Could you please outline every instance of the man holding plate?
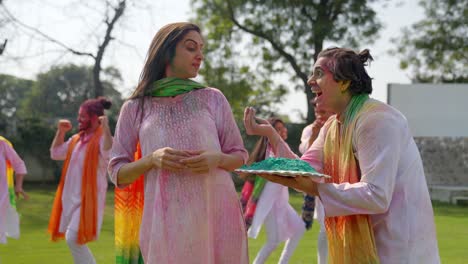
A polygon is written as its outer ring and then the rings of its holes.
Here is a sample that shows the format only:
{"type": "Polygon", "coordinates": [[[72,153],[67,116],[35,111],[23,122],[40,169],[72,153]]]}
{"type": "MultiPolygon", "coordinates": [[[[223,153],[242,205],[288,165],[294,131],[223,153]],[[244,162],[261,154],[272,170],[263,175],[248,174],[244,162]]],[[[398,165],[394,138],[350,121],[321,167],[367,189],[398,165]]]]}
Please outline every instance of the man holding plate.
{"type": "MultiPolygon", "coordinates": [[[[435,228],[433,212],[420,155],[409,129],[406,118],[397,110],[386,104],[368,97],[372,90],[372,81],[364,67],[372,58],[368,49],[358,54],[351,50],[342,48],[329,48],[319,54],[308,82],[317,99],[324,109],[336,114],[325,123],[317,139],[301,159],[307,162],[318,171],[331,176],[325,183],[319,183],[305,176],[285,177],[278,175],[260,175],[270,181],[279,183],[318,197],[323,204],[328,241],[330,263],[440,263],[435,228]]],[[[248,134],[267,136],[276,156],[294,159],[298,158],[270,125],[255,117],[255,111],[251,108],[245,108],[244,123],[248,134]]]]}

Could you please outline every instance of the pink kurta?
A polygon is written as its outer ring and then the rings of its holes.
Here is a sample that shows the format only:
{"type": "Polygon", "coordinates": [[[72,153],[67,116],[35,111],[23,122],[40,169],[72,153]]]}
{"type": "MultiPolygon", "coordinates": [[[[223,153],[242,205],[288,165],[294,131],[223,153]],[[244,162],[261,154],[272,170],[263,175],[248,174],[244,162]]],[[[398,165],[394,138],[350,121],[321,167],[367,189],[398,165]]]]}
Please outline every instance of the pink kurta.
{"type": "MultiPolygon", "coordinates": [[[[247,238],[239,201],[230,174],[223,169],[215,169],[205,174],[194,174],[189,171],[175,172],[157,169],[152,169],[145,174],[145,196],[143,217],[140,232],[140,245],[145,263],[198,263],[211,264],[219,263],[248,264],[247,238]]],[[[109,168],[112,182],[116,183],[117,173],[122,166],[133,161],[136,144],[140,141],[143,157],[160,148],[167,147],[183,150],[214,150],[241,156],[245,161],[248,155],[243,145],[239,130],[235,122],[228,102],[221,92],[212,88],[205,88],[174,97],[157,97],[146,99],[144,111],[144,118],[140,119],[141,110],[138,100],[127,101],[122,108],[116,130],[109,168]]]]}
{"type": "Polygon", "coordinates": [[[26,174],[27,172],[25,164],[12,147],[11,147],[4,141],[0,139],[0,243],[6,243],[6,235],[11,236],[17,237],[19,234],[19,226],[18,217],[16,211],[10,206],[8,187],[6,173],[6,160],[9,160],[12,167],[17,174],[26,174]]]}
{"type": "MultiPolygon", "coordinates": [[[[80,139],[76,145],[72,153],[64,185],[62,197],[62,203],[63,209],[60,221],[60,226],[59,231],[64,233],[69,228],[74,231],[78,231],[81,205],[82,176],[83,172],[83,166],[86,154],[86,149],[89,142],[82,143],[84,142],[80,139]]],[[[100,140],[100,146],[98,168],[96,178],[97,176],[98,208],[98,231],[97,235],[99,235],[102,223],[104,211],[107,186],[107,167],[109,160],[109,156],[110,150],[103,150],[104,140],[104,136],[102,136],[100,140]]],[[[71,137],[68,141],[61,145],[51,149],[51,158],[54,160],[65,160],[68,148],[71,141],[71,137]]],[[[85,137],[85,141],[88,141],[92,135],[85,137]]]]}
{"type": "MultiPolygon", "coordinates": [[[[328,183],[319,184],[318,189],[321,201],[324,208],[326,217],[343,216],[357,214],[369,214],[373,228],[378,253],[381,263],[440,263],[433,212],[423,168],[419,152],[409,129],[406,118],[394,108],[387,105],[382,110],[363,114],[357,122],[352,140],[353,148],[361,170],[361,181],[353,184],[345,183],[340,184],[328,183]]],[[[319,171],[322,171],[323,155],[323,147],[330,122],[326,122],[318,137],[302,158],[319,171]]],[[[277,149],[278,156],[295,157],[284,145],[280,145],[277,149]]]]}

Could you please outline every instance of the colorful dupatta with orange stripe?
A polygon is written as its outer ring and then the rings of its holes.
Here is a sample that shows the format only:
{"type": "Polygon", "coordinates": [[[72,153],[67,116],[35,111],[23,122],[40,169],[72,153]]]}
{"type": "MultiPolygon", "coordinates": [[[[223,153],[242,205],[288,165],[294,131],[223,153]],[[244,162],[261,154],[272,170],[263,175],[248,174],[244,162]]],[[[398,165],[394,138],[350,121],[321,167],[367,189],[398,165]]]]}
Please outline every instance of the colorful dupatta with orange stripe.
{"type": "MultiPolygon", "coordinates": [[[[6,160],[6,176],[10,203],[11,207],[16,210],[16,203],[14,187],[14,177],[13,168],[9,160],[6,160]]],[[[12,143],[5,138],[1,136],[0,135],[0,140],[5,142],[11,147],[13,147],[12,143]]]]}
{"type": "MultiPolygon", "coordinates": [[[[102,128],[98,127],[92,136],[87,146],[86,150],[82,179],[81,205],[80,212],[80,219],[77,242],[79,244],[83,244],[95,240],[97,237],[97,217],[98,213],[97,200],[97,171],[99,159],[100,141],[102,134],[102,128]]],[[[60,182],[55,197],[51,216],[49,221],[48,232],[50,233],[52,241],[57,241],[64,238],[64,233],[59,231],[62,212],[62,197],[65,180],[73,151],[81,136],[81,132],[73,136],[68,147],[66,158],[64,162],[60,182]]]]}
{"type": "MultiPolygon", "coordinates": [[[[354,156],[352,145],[352,138],[356,123],[361,114],[372,110],[377,105],[368,100],[368,95],[355,95],[352,99],[347,109],[344,114],[345,119],[342,125],[337,119],[333,120],[328,130],[324,145],[324,173],[333,177],[326,182],[341,183],[355,183],[360,181],[361,173],[357,162],[354,156]]],[[[371,225],[369,215],[350,215],[346,216],[329,217],[325,218],[325,223],[328,240],[329,256],[329,263],[336,264],[375,263],[379,263],[372,226],[371,225]]]]}
{"type": "MultiPolygon", "coordinates": [[[[141,222],[143,213],[144,197],[144,177],[142,174],[137,180],[123,189],[115,188],[115,235],[116,257],[116,264],[144,264],[139,245],[139,235],[141,222]]],[[[138,143],[135,155],[135,161],[142,157],[140,145],[138,143]]]]}

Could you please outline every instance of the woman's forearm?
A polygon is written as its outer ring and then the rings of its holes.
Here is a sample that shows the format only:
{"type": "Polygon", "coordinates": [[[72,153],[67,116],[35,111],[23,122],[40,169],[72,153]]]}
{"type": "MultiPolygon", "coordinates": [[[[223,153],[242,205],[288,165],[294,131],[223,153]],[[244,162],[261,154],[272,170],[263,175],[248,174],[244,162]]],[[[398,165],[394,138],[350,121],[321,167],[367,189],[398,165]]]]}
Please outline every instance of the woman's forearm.
{"type": "Polygon", "coordinates": [[[242,157],[241,156],[234,153],[235,154],[229,154],[221,153],[220,156],[220,162],[218,167],[223,169],[227,171],[232,171],[238,168],[244,164],[244,161],[242,157]]]}
{"type": "Polygon", "coordinates": [[[134,182],[136,180],[143,174],[150,170],[153,166],[152,161],[152,154],[150,154],[136,161],[123,165],[119,170],[117,174],[117,184],[119,185],[126,184],[130,184],[134,182]]]}

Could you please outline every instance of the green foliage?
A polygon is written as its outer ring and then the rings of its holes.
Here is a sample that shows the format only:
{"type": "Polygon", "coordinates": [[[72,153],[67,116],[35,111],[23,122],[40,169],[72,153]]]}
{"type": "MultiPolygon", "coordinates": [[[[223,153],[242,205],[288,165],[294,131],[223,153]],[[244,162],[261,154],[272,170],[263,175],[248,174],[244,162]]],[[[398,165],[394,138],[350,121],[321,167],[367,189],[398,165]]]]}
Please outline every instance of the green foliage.
{"type": "MultiPolygon", "coordinates": [[[[80,66],[72,64],[53,66],[49,71],[39,74],[35,83],[25,103],[21,113],[23,117],[29,117],[34,116],[46,119],[53,124],[55,119],[64,118],[74,121],[77,115],[79,107],[83,101],[92,97],[94,93],[94,89],[92,73],[92,67],[86,66],[80,66]]],[[[111,99],[114,105],[112,108],[119,108],[122,102],[120,95],[114,88],[114,82],[122,80],[120,74],[115,68],[103,70],[107,78],[103,81],[105,96],[111,99]]]]}
{"type": "Polygon", "coordinates": [[[17,120],[17,113],[20,108],[23,101],[27,93],[31,88],[33,84],[33,81],[19,78],[13,76],[1,74],[0,75],[0,130],[4,134],[5,131],[9,129],[10,126],[14,126],[13,120],[17,120]]]}
{"type": "MultiPolygon", "coordinates": [[[[230,0],[226,1],[216,0],[193,0],[196,10],[196,21],[207,35],[208,61],[219,61],[210,68],[225,67],[233,69],[247,66],[251,73],[258,80],[264,80],[276,86],[262,86],[252,82],[249,75],[243,74],[232,80],[239,82],[243,78],[252,87],[256,87],[262,94],[264,87],[276,88],[278,77],[289,76],[291,82],[296,88],[303,89],[309,100],[314,97],[307,85],[307,77],[318,52],[322,50],[324,41],[336,42],[351,47],[356,47],[361,43],[367,43],[372,42],[381,26],[371,5],[378,0],[343,0],[339,1],[295,0],[230,0]]],[[[313,109],[309,106],[307,119],[310,123],[313,119],[313,109]]],[[[274,101],[266,102],[255,102],[270,105],[274,101]]],[[[213,74],[205,71],[204,76],[213,74]]]]}
{"type": "Polygon", "coordinates": [[[404,28],[401,39],[396,39],[398,46],[392,53],[397,54],[400,59],[400,68],[410,70],[414,81],[417,82],[468,82],[468,0],[424,0],[419,2],[425,11],[425,18],[414,24],[409,28],[404,28]]]}
{"type": "MultiPolygon", "coordinates": [[[[51,168],[55,173],[55,180],[58,182],[60,178],[60,162],[51,160],[49,153],[49,149],[56,132],[55,127],[48,124],[42,119],[36,116],[37,117],[27,117],[18,122],[17,129],[14,140],[15,144],[15,149],[20,153],[27,153],[37,159],[43,168],[51,168]]],[[[43,179],[47,175],[42,175],[43,179]]]]}
{"type": "MultiPolygon", "coordinates": [[[[25,80],[6,75],[0,75],[0,92],[3,96],[0,100],[0,134],[6,136],[13,142],[20,153],[26,153],[36,158],[45,168],[58,169],[58,164],[49,158],[49,148],[55,134],[57,120],[64,118],[68,119],[76,124],[76,118],[80,104],[94,94],[92,67],[69,64],[61,66],[54,66],[49,71],[39,74],[36,81],[25,80]]],[[[120,93],[113,88],[122,80],[118,70],[114,68],[105,68],[104,72],[103,84],[105,95],[114,104],[108,113],[111,130],[114,129],[122,101],[120,93]]]]}

